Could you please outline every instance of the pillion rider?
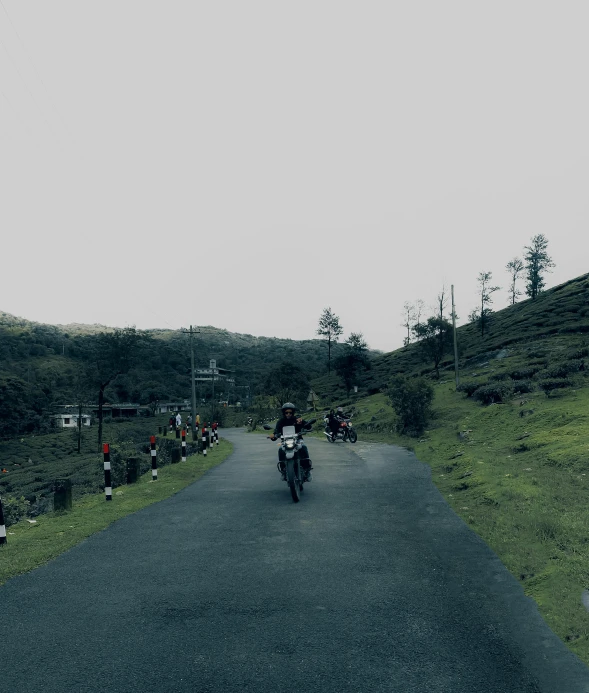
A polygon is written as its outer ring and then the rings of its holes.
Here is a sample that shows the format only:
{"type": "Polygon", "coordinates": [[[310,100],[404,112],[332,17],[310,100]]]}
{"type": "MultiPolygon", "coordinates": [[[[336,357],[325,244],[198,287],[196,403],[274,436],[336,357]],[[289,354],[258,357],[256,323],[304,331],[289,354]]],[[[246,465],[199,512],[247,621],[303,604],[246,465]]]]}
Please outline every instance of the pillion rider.
{"type": "MultiPolygon", "coordinates": [[[[290,402],[286,402],[281,408],[282,412],[282,417],[276,424],[273,434],[270,439],[274,441],[281,436],[285,426],[294,426],[296,434],[306,429],[309,424],[300,417],[295,417],[296,406],[290,402]]],[[[311,473],[312,465],[306,445],[302,445],[300,452],[301,466],[305,475],[305,481],[311,481],[311,473]]],[[[284,480],[286,477],[286,458],[284,450],[280,447],[279,452],[279,468],[284,480]]]]}

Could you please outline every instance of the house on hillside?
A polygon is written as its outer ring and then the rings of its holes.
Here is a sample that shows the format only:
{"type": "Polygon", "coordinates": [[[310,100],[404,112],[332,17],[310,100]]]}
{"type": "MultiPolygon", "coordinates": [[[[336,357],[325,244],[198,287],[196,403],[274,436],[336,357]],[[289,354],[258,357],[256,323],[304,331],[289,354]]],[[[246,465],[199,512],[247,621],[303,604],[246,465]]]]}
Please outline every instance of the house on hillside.
{"type": "MultiPolygon", "coordinates": [[[[76,428],[78,425],[78,414],[70,413],[61,413],[52,415],[57,428],[76,428]]],[[[91,426],[91,415],[82,413],[82,426],[91,426]]]]}
{"type": "Polygon", "coordinates": [[[156,409],[156,413],[166,413],[170,412],[174,413],[180,411],[188,411],[191,409],[191,405],[190,401],[185,399],[186,400],[178,400],[167,402],[160,402],[156,409]]]}

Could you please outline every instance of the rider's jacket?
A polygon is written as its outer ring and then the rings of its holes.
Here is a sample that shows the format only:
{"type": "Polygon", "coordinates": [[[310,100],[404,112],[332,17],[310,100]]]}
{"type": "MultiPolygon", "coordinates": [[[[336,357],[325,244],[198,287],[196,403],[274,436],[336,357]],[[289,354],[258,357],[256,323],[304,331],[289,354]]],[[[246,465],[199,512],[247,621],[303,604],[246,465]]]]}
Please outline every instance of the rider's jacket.
{"type": "Polygon", "coordinates": [[[301,432],[307,425],[307,422],[303,420],[300,424],[296,422],[296,417],[292,417],[291,419],[284,417],[277,422],[274,432],[274,436],[278,437],[282,435],[282,431],[284,426],[290,426],[294,425],[297,433],[301,432]]]}

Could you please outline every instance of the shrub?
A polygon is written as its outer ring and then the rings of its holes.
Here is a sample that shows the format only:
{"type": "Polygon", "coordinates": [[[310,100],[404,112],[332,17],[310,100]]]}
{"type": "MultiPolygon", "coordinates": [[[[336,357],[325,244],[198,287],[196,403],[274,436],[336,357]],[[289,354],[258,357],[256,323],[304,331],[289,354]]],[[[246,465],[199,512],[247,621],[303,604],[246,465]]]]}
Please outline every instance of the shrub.
{"type": "Polygon", "coordinates": [[[530,380],[522,380],[515,383],[514,388],[514,393],[530,393],[534,391],[535,387],[534,383],[530,380]]]}
{"type": "Polygon", "coordinates": [[[464,392],[466,395],[466,397],[471,397],[476,390],[481,387],[481,382],[467,381],[462,383],[456,388],[458,392],[464,392]]]}
{"type": "Polygon", "coordinates": [[[569,387],[573,385],[572,381],[566,378],[545,378],[538,383],[541,390],[543,390],[547,397],[550,396],[551,392],[557,389],[563,389],[569,387]]]}
{"type": "Polygon", "coordinates": [[[539,370],[539,368],[531,367],[522,368],[515,370],[510,373],[510,377],[514,380],[525,380],[533,377],[539,370]]]}
{"type": "Polygon", "coordinates": [[[2,499],[2,503],[4,514],[5,523],[7,527],[17,523],[20,519],[26,515],[30,505],[29,501],[24,498],[24,495],[19,498],[15,497],[5,497],[2,499]]]}
{"type": "Polygon", "coordinates": [[[389,400],[399,419],[399,428],[401,433],[421,434],[428,423],[432,412],[431,407],[434,395],[434,388],[423,378],[415,378],[409,379],[402,376],[397,376],[392,380],[388,390],[389,400]]]}
{"type": "Polygon", "coordinates": [[[499,402],[503,402],[513,393],[513,387],[511,383],[496,383],[481,386],[473,393],[472,397],[483,404],[487,405],[499,402]]]}
{"type": "Polygon", "coordinates": [[[490,376],[489,380],[492,381],[502,381],[506,380],[510,378],[510,374],[506,372],[500,372],[494,374],[490,376]]]}
{"type": "Polygon", "coordinates": [[[571,360],[555,364],[538,373],[538,378],[542,380],[551,379],[559,379],[566,378],[570,373],[578,372],[584,368],[584,362],[580,358],[571,360]]]}
{"type": "Polygon", "coordinates": [[[566,355],[569,360],[579,360],[584,358],[589,357],[589,347],[578,348],[569,350],[566,355]]]}

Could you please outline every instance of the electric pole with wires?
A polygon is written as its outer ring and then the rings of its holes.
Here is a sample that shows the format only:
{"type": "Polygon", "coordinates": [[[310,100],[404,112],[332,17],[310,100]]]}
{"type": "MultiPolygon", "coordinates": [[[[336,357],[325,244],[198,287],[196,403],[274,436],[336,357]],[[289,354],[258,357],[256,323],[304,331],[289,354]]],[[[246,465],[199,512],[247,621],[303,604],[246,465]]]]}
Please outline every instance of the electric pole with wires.
{"type": "Polygon", "coordinates": [[[193,339],[193,335],[200,333],[199,329],[190,325],[189,330],[180,330],[185,334],[190,334],[191,368],[191,419],[192,439],[193,441],[197,440],[196,421],[196,401],[195,378],[194,352],[193,339]]]}

